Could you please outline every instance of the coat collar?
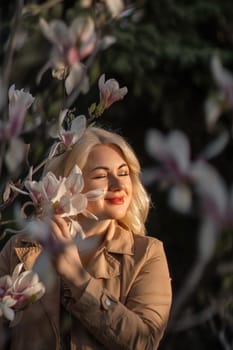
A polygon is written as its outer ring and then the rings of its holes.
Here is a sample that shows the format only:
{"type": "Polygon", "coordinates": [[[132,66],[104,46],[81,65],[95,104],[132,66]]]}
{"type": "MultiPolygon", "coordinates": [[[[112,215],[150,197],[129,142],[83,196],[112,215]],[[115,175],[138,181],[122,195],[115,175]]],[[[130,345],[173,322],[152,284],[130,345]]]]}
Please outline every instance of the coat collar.
{"type": "Polygon", "coordinates": [[[42,251],[42,247],[39,243],[34,240],[31,239],[29,235],[23,234],[24,235],[20,235],[16,238],[15,249],[16,254],[21,262],[24,264],[24,269],[29,270],[33,268],[34,263],[36,259],[42,251]]]}
{"type": "MultiPolygon", "coordinates": [[[[104,241],[93,256],[90,261],[87,267],[88,271],[93,277],[98,278],[109,278],[120,275],[120,264],[119,259],[116,258],[115,254],[120,255],[134,255],[134,244],[133,235],[131,231],[119,225],[112,223],[109,228],[104,241]]],[[[23,262],[25,269],[32,269],[36,259],[42,251],[42,246],[38,243],[31,239],[27,236],[25,236],[18,240],[15,249],[15,251],[20,261],[23,262]]]]}
{"type": "Polygon", "coordinates": [[[114,223],[112,223],[109,228],[104,241],[92,258],[89,263],[87,267],[88,271],[93,277],[97,278],[101,278],[110,279],[108,278],[119,276],[121,272],[120,267],[119,256],[122,255],[134,255],[134,248],[133,237],[132,232],[114,223]],[[118,254],[118,260],[117,258],[115,254],[118,254]]]}
{"type": "Polygon", "coordinates": [[[103,244],[105,245],[106,249],[109,253],[123,254],[132,255],[134,254],[134,244],[133,235],[131,231],[117,224],[113,222],[110,226],[106,235],[106,236],[105,240],[103,244]]]}

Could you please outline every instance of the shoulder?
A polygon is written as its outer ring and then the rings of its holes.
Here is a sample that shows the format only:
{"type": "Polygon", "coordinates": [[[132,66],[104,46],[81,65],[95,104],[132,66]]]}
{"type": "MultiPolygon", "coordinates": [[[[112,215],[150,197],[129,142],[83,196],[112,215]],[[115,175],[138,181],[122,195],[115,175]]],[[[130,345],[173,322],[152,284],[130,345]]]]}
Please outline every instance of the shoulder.
{"type": "Polygon", "coordinates": [[[3,248],[4,249],[11,249],[19,247],[26,247],[40,245],[36,241],[31,239],[26,233],[17,233],[8,239],[3,248]]]}
{"type": "Polygon", "coordinates": [[[139,254],[143,254],[143,255],[148,257],[153,256],[158,256],[163,255],[165,254],[164,250],[164,246],[162,241],[154,237],[135,234],[133,234],[134,246],[134,252],[139,254]]]}

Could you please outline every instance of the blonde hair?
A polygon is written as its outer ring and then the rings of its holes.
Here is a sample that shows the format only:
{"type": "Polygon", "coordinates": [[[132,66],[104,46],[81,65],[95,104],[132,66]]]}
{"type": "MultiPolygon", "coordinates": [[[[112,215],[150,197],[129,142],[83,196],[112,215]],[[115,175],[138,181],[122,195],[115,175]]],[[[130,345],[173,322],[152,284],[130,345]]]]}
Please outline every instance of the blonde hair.
{"type": "Polygon", "coordinates": [[[67,177],[76,163],[80,168],[82,170],[87,162],[88,156],[94,146],[101,144],[110,145],[114,145],[121,151],[130,171],[130,175],[133,187],[133,191],[131,203],[125,217],[121,220],[119,220],[119,224],[125,225],[136,234],[146,235],[145,224],[149,211],[150,201],[149,197],[142,183],[140,177],[141,168],[138,160],[131,146],[123,137],[118,134],[99,127],[88,127],[82,136],[70,150],[65,152],[61,155],[52,159],[47,165],[44,172],[52,171],[57,176],[67,177]]]}

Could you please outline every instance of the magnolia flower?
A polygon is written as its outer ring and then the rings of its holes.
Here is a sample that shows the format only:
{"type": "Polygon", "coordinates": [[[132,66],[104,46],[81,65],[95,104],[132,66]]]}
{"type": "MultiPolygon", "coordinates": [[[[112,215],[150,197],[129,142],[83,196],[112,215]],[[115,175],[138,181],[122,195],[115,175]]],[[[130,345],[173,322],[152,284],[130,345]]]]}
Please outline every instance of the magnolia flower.
{"type": "Polygon", "coordinates": [[[177,130],[171,131],[168,135],[164,135],[158,130],[152,129],[147,132],[146,139],[146,148],[148,152],[158,163],[158,165],[143,170],[143,180],[146,186],[158,181],[162,185],[169,187],[169,204],[174,208],[184,213],[188,211],[191,207],[192,199],[192,191],[196,184],[196,169],[200,169],[205,168],[206,160],[218,155],[228,142],[229,138],[228,134],[224,132],[220,133],[213,141],[206,145],[204,149],[194,161],[191,161],[190,156],[190,148],[189,141],[185,134],[177,130]]]}
{"type": "Polygon", "coordinates": [[[100,92],[100,103],[104,109],[108,108],[115,102],[122,99],[127,93],[128,91],[127,87],[119,88],[119,83],[114,79],[110,79],[105,82],[105,74],[102,74],[100,78],[98,83],[100,92]]]}
{"type": "Polygon", "coordinates": [[[201,202],[202,211],[205,217],[207,217],[214,222],[215,229],[218,230],[227,227],[233,227],[233,186],[229,191],[227,188],[222,178],[215,168],[209,164],[205,163],[197,164],[193,172],[193,177],[195,180],[195,186],[201,202]]]}
{"type": "Polygon", "coordinates": [[[15,268],[13,272],[12,279],[12,286],[8,289],[7,294],[14,300],[16,300],[15,308],[21,309],[30,304],[38,300],[44,295],[45,291],[44,285],[40,282],[38,274],[31,270],[21,272],[24,264],[20,263],[15,268]]]}
{"type": "Polygon", "coordinates": [[[84,183],[81,170],[77,165],[75,165],[68,177],[60,177],[58,180],[52,172],[48,172],[39,182],[29,180],[25,181],[25,185],[34,204],[39,210],[40,216],[51,213],[58,214],[65,218],[69,218],[71,225],[71,231],[82,232],[82,230],[78,222],[71,218],[81,213],[94,219],[98,219],[86,209],[88,201],[93,201],[103,197],[104,193],[104,190],[93,190],[86,193],[82,193],[84,183]]]}
{"type": "Polygon", "coordinates": [[[233,185],[230,190],[227,187],[219,173],[209,164],[203,162],[199,164],[197,162],[195,169],[193,169],[193,175],[195,182],[195,187],[200,203],[201,222],[198,242],[199,246],[198,252],[200,260],[208,262],[212,256],[214,254],[219,235],[224,229],[233,229],[233,185]]]}
{"type": "Polygon", "coordinates": [[[8,320],[13,321],[15,317],[15,311],[21,310],[39,299],[44,295],[45,291],[45,287],[39,280],[38,274],[30,270],[22,272],[23,264],[19,263],[15,268],[13,272],[12,276],[6,275],[0,278],[0,316],[4,315],[8,320]]]}
{"type": "Polygon", "coordinates": [[[214,55],[211,61],[211,66],[213,77],[215,80],[218,86],[223,93],[227,102],[228,102],[230,107],[233,108],[233,77],[232,73],[223,67],[219,57],[218,55],[214,55]]]}
{"type": "Polygon", "coordinates": [[[0,120],[0,139],[4,138],[5,139],[10,140],[11,138],[18,137],[22,131],[23,127],[24,119],[27,111],[30,107],[34,100],[34,97],[29,93],[24,91],[23,89],[19,90],[15,90],[15,85],[13,85],[8,89],[9,103],[8,116],[8,120],[5,124],[0,120]]]}
{"type": "Polygon", "coordinates": [[[40,206],[46,211],[49,207],[53,208],[54,213],[59,214],[63,217],[73,216],[79,213],[84,212],[87,205],[87,200],[94,200],[98,199],[103,196],[103,190],[93,190],[86,193],[80,193],[83,189],[84,185],[83,179],[81,171],[76,164],[68,177],[60,177],[58,180],[52,172],[48,172],[39,182],[29,180],[25,181],[25,186],[28,190],[31,197],[34,203],[40,206]]]}
{"type": "Polygon", "coordinates": [[[5,158],[5,163],[10,173],[15,172],[21,163],[24,157],[25,153],[25,145],[21,138],[19,137],[23,130],[25,116],[27,111],[30,107],[34,100],[34,97],[29,93],[24,91],[23,89],[19,90],[15,90],[15,85],[13,85],[8,89],[9,102],[8,119],[5,123],[0,120],[0,140],[3,139],[8,141],[8,147],[6,151],[5,158]]]}
{"type": "Polygon", "coordinates": [[[12,280],[10,276],[8,275],[7,275],[0,278],[0,317],[4,315],[7,319],[12,321],[14,317],[14,311],[10,308],[16,304],[16,301],[6,295],[8,290],[11,286],[12,284],[12,280]]]}
{"type": "Polygon", "coordinates": [[[0,317],[3,316],[9,320],[9,321],[13,321],[13,320],[15,316],[14,310],[11,308],[16,304],[16,300],[13,299],[9,296],[4,296],[0,301],[0,317]]]}
{"type": "Polygon", "coordinates": [[[159,162],[159,166],[148,169],[144,169],[143,176],[144,183],[148,185],[155,181],[160,181],[166,185],[172,186],[170,193],[169,201],[171,205],[182,212],[186,212],[190,209],[191,201],[191,197],[190,182],[192,181],[190,155],[190,146],[187,137],[182,132],[175,130],[165,136],[159,131],[154,129],[147,132],[146,139],[146,148],[148,152],[155,160],[159,162]]]}
{"type": "Polygon", "coordinates": [[[19,166],[22,162],[25,156],[25,152],[27,147],[23,141],[19,138],[12,138],[9,142],[7,151],[5,155],[5,162],[8,169],[11,174],[13,174],[19,167],[19,166]]]}
{"type": "MultiPolygon", "coordinates": [[[[74,145],[83,134],[86,129],[86,117],[83,115],[78,116],[74,119],[71,122],[70,129],[66,131],[63,127],[62,125],[66,116],[68,112],[67,108],[66,110],[61,111],[59,118],[58,127],[57,125],[52,127],[50,131],[50,135],[51,137],[60,139],[59,144],[63,145],[66,149],[68,149],[74,145]]],[[[57,143],[56,148],[58,145],[57,143]]]]}
{"type": "Polygon", "coordinates": [[[53,66],[53,76],[59,79],[66,79],[65,85],[68,95],[78,83],[82,83],[82,88],[85,92],[87,89],[87,77],[81,81],[81,78],[86,75],[83,72],[83,67],[80,63],[81,61],[93,52],[96,44],[96,35],[94,22],[90,16],[80,16],[75,18],[69,28],[62,20],[54,20],[48,23],[42,18],[40,20],[40,25],[43,33],[46,37],[53,45],[50,61],[48,63],[42,70],[41,74],[39,75],[39,79],[45,70],[53,66]]]}
{"type": "Polygon", "coordinates": [[[208,98],[204,105],[205,111],[205,116],[208,129],[211,131],[220,117],[223,112],[229,110],[233,110],[233,75],[228,69],[224,68],[218,55],[213,55],[211,62],[211,69],[213,77],[219,89],[216,93],[208,98]]]}

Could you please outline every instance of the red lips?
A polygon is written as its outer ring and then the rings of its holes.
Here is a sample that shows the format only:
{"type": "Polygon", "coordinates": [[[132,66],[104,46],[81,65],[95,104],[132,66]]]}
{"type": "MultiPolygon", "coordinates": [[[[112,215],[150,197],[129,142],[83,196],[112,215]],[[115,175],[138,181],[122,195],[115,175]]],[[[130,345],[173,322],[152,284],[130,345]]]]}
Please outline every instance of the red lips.
{"type": "Polygon", "coordinates": [[[118,205],[123,204],[124,204],[124,197],[114,197],[110,198],[105,199],[112,204],[118,205]]]}

